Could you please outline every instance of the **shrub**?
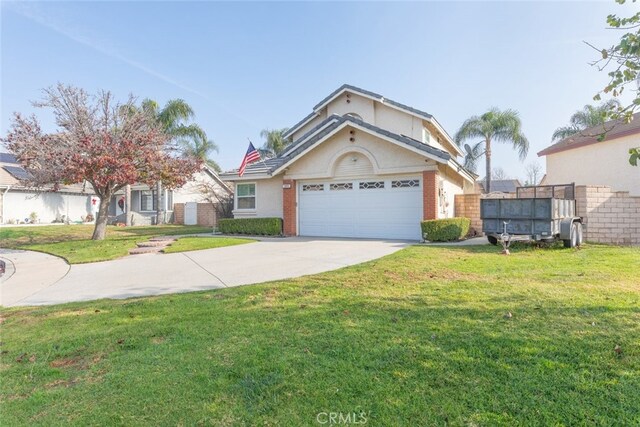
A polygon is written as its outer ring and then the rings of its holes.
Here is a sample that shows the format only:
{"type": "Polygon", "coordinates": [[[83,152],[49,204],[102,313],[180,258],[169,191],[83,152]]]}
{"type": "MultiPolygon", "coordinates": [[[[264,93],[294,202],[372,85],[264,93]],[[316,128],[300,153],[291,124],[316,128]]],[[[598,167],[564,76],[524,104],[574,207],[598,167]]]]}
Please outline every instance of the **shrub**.
{"type": "Polygon", "coordinates": [[[425,240],[432,241],[452,241],[464,238],[468,233],[471,221],[467,218],[449,218],[447,219],[429,220],[421,222],[422,233],[425,240]]]}
{"type": "Polygon", "coordinates": [[[218,230],[225,234],[236,234],[259,235],[282,235],[282,218],[238,218],[236,219],[220,219],[218,222],[218,230]]]}

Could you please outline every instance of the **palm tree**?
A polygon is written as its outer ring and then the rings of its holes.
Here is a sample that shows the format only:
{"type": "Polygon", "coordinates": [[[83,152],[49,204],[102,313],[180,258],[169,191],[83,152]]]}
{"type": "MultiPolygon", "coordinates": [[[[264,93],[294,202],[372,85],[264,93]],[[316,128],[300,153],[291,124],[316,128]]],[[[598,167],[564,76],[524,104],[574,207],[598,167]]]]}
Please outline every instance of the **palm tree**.
{"type": "Polygon", "coordinates": [[[622,106],[617,99],[611,99],[597,106],[589,105],[585,105],[582,110],[575,112],[571,117],[569,121],[570,125],[557,128],[554,132],[552,137],[553,141],[557,141],[579,133],[587,129],[604,124],[607,121],[608,113],[622,106]]]}
{"type": "Polygon", "coordinates": [[[189,141],[185,141],[184,146],[184,151],[187,155],[195,157],[200,159],[217,172],[220,173],[221,169],[217,162],[210,158],[210,154],[214,152],[218,152],[219,148],[214,141],[200,136],[195,136],[189,141]]]}
{"type": "MultiPolygon", "coordinates": [[[[208,141],[206,134],[197,124],[186,123],[194,118],[195,114],[192,108],[183,99],[175,99],[167,101],[164,107],[160,108],[159,104],[155,101],[150,99],[145,99],[142,103],[142,109],[152,116],[159,123],[166,134],[171,137],[172,142],[177,146],[186,144],[190,141],[208,141]]],[[[162,183],[158,182],[156,186],[156,201],[157,225],[164,223],[162,204],[162,183]]]]}
{"type": "Polygon", "coordinates": [[[292,141],[291,139],[286,139],[282,136],[289,128],[284,128],[282,129],[273,129],[275,130],[265,129],[261,131],[260,136],[266,140],[262,147],[258,150],[262,156],[269,158],[270,157],[275,157],[282,153],[292,141]]]}
{"type": "Polygon", "coordinates": [[[477,154],[483,150],[479,148],[479,144],[483,144],[484,152],[486,163],[486,183],[485,188],[486,192],[491,192],[491,146],[492,142],[512,143],[514,149],[518,151],[520,159],[524,160],[528,152],[529,144],[521,129],[522,125],[517,111],[509,109],[502,111],[494,107],[481,116],[473,116],[465,121],[455,136],[455,141],[459,144],[466,140],[473,138],[481,138],[482,140],[475,144],[473,148],[469,147],[466,153],[477,154]]]}

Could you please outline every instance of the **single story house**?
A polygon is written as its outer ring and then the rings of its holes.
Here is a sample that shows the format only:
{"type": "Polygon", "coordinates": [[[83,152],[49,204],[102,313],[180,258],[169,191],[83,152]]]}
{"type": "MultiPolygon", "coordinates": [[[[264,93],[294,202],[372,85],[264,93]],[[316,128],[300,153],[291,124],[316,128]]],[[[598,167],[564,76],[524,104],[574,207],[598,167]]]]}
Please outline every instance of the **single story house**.
{"type": "MultiPolygon", "coordinates": [[[[219,193],[225,193],[231,197],[233,190],[220,178],[215,170],[205,164],[200,172],[182,187],[174,190],[163,189],[161,198],[162,210],[165,214],[165,222],[169,223],[174,222],[174,205],[179,204],[205,202],[203,188],[209,191],[215,191],[219,193]]],[[[133,225],[150,225],[154,223],[157,215],[157,207],[156,188],[151,188],[145,184],[133,184],[131,188],[131,208],[133,225]]],[[[125,190],[119,190],[110,201],[109,216],[114,217],[114,221],[126,223],[126,203],[125,190]]]]}
{"type": "MultiPolygon", "coordinates": [[[[12,154],[0,152],[0,224],[13,224],[30,222],[32,216],[40,223],[49,223],[66,220],[73,222],[83,221],[90,213],[95,218],[99,205],[99,200],[90,184],[65,186],[56,192],[37,192],[21,184],[27,173],[20,165],[12,154]]],[[[200,188],[204,185],[230,195],[234,193],[232,189],[222,181],[216,172],[208,166],[204,166],[202,171],[181,188],[173,190],[164,189],[162,200],[167,222],[172,222],[174,205],[189,202],[200,202],[205,199],[200,188]]],[[[151,224],[156,216],[156,205],[155,190],[143,184],[134,184],[132,188],[131,210],[134,225],[151,224]]],[[[120,190],[110,201],[109,215],[113,221],[125,222],[124,212],[126,208],[124,190],[120,190]]]]}
{"type": "Polygon", "coordinates": [[[233,182],[236,188],[233,214],[235,218],[278,217],[283,219],[284,234],[289,235],[402,239],[421,240],[420,222],[425,219],[454,217],[454,195],[467,192],[472,193],[476,176],[463,168],[456,158],[464,153],[431,114],[386,98],[378,94],[349,85],[343,85],[314,106],[312,112],[288,130],[284,136],[294,141],[277,157],[254,163],[247,167],[243,177],[234,171],[221,174],[222,179],[233,182]]]}
{"type": "MultiPolygon", "coordinates": [[[[509,193],[516,193],[516,189],[522,186],[521,182],[517,179],[509,179],[495,180],[491,179],[491,188],[492,192],[509,193]]],[[[486,193],[485,187],[485,182],[484,179],[476,182],[476,189],[478,193],[486,193]]]]}
{"type": "Polygon", "coordinates": [[[81,185],[63,186],[60,191],[39,193],[24,186],[21,182],[27,175],[26,171],[21,167],[12,153],[0,153],[0,224],[14,224],[27,223],[33,220],[42,223],[67,220],[74,222],[81,221],[90,214],[95,214],[99,202],[90,185],[85,187],[81,185]]]}
{"type": "Polygon", "coordinates": [[[623,123],[616,121],[610,121],[602,125],[587,129],[575,135],[566,138],[550,146],[539,152],[537,156],[546,156],[546,175],[543,180],[543,184],[562,184],[575,182],[576,185],[595,185],[608,186],[615,191],[627,191],[633,196],[640,196],[640,167],[632,166],[628,160],[630,156],[629,149],[640,146],[640,113],[636,113],[630,123],[623,123]]]}

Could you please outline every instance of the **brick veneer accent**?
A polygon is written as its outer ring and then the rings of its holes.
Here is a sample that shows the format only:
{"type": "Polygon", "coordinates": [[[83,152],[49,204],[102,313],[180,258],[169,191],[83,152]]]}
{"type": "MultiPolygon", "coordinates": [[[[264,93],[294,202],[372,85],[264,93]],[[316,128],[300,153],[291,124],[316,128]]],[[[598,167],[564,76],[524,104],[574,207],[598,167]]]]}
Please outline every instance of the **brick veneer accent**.
{"type": "Polygon", "coordinates": [[[576,186],[576,215],[583,217],[585,240],[592,242],[602,243],[632,245],[640,245],[640,197],[630,196],[628,192],[617,192],[606,186],[576,186]]]}
{"type": "Polygon", "coordinates": [[[437,171],[423,171],[423,219],[425,220],[438,219],[438,214],[437,175],[437,171]]]}
{"type": "Polygon", "coordinates": [[[293,236],[297,235],[296,198],[296,180],[283,180],[283,233],[288,236],[293,236]],[[284,188],[287,184],[290,188],[284,188]]]}
{"type": "Polygon", "coordinates": [[[480,218],[480,201],[481,195],[477,193],[471,194],[456,194],[454,197],[454,213],[455,217],[463,217],[468,218],[472,221],[470,225],[478,234],[482,234],[482,222],[480,218]]]}

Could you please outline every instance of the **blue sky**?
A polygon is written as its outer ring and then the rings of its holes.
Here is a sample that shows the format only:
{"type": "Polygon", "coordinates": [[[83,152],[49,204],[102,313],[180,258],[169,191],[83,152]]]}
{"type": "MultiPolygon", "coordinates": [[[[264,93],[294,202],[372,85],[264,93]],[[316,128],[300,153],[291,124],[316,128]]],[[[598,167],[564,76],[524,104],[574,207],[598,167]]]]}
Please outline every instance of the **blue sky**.
{"type": "MultiPolygon", "coordinates": [[[[61,81],[93,91],[107,88],[123,99],[130,93],[162,102],[181,97],[194,107],[198,122],[221,148],[216,158],[225,170],[239,166],[249,138],[259,146],[261,129],[289,127],[310,112],[313,105],[345,82],[432,113],[452,136],[465,119],[493,107],[518,109],[532,149],[524,164],[507,145],[494,148],[494,166],[503,168],[509,176],[525,178],[524,166],[531,161],[545,162],[534,154],[549,144],[553,129],[565,124],[572,113],[591,101],[593,95],[607,83],[606,74],[588,65],[598,55],[582,41],[605,47],[615,43],[622,33],[606,29],[606,16],[610,13],[629,15],[638,5],[619,5],[607,2],[446,2],[405,3],[357,2],[338,3],[164,2],[1,2],[1,134],[6,135],[12,112],[32,113],[31,100],[39,99],[40,89],[61,81]]],[[[53,130],[51,115],[38,111],[46,129],[53,130]]]]}

